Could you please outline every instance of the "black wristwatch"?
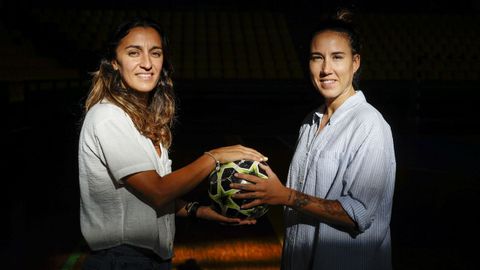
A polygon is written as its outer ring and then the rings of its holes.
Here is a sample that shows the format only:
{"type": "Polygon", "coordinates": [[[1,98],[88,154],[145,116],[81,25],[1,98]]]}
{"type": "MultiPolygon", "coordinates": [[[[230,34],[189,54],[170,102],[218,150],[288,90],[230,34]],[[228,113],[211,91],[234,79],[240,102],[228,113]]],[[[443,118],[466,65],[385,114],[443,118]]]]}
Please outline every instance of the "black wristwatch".
{"type": "Polygon", "coordinates": [[[192,219],[196,219],[197,217],[197,213],[198,209],[200,206],[199,202],[190,202],[186,204],[185,208],[187,212],[187,216],[192,219]]]}

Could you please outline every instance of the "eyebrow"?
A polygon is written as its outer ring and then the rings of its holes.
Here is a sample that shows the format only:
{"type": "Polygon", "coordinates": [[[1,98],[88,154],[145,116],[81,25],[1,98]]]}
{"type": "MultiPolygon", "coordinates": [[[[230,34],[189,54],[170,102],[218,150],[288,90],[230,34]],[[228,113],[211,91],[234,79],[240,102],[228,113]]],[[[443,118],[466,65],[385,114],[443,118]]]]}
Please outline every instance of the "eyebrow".
{"type": "MultiPolygon", "coordinates": [[[[317,56],[318,55],[322,55],[323,57],[323,54],[318,52],[312,52],[309,54],[313,56],[313,55],[317,56]]],[[[333,52],[330,54],[346,54],[345,52],[339,51],[335,51],[337,52],[333,52]]]]}
{"type": "MultiPolygon", "coordinates": [[[[125,49],[134,48],[140,50],[142,50],[142,46],[136,45],[128,45],[130,46],[126,46],[125,49]]],[[[158,49],[161,49],[162,51],[162,47],[158,46],[152,46],[154,47],[150,48],[150,51],[158,49]]]]}

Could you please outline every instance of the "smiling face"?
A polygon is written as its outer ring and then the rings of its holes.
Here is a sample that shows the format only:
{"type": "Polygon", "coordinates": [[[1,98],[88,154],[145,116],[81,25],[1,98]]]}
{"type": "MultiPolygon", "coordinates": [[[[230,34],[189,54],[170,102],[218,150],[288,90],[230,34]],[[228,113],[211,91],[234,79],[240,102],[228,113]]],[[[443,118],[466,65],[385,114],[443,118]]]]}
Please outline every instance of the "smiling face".
{"type": "Polygon", "coordinates": [[[116,59],[112,61],[112,65],[121,75],[123,85],[141,93],[148,93],[156,87],[160,78],[163,62],[162,40],[159,34],[154,28],[148,27],[136,27],[131,29],[129,33],[121,40],[116,50],[116,59]]]}
{"type": "Polygon", "coordinates": [[[358,69],[360,65],[360,55],[357,54],[353,55],[347,34],[327,30],[319,33],[314,36],[311,43],[310,60],[309,68],[312,82],[316,88],[326,100],[328,104],[336,103],[340,105],[345,100],[350,96],[355,94],[355,90],[352,84],[354,74],[358,69]]]}

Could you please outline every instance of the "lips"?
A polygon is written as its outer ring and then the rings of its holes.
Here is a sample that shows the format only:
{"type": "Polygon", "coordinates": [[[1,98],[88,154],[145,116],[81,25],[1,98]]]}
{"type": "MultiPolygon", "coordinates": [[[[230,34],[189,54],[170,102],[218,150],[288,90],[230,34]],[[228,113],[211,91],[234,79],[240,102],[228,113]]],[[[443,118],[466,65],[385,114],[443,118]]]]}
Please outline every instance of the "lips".
{"type": "Polygon", "coordinates": [[[332,84],[336,82],[335,80],[320,80],[321,83],[328,84],[332,84]]]}
{"type": "Polygon", "coordinates": [[[320,86],[325,89],[327,89],[335,87],[337,81],[332,79],[321,79],[320,82],[320,86]]]}
{"type": "Polygon", "coordinates": [[[153,79],[153,74],[151,73],[140,73],[135,75],[142,79],[147,80],[151,79],[152,77],[153,79]]]}

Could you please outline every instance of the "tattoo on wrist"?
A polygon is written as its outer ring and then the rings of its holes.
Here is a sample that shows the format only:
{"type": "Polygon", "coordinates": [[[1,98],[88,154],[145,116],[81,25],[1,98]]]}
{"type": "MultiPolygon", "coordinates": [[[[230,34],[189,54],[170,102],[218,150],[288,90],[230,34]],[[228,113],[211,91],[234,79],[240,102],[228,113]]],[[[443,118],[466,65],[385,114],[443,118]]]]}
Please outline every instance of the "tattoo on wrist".
{"type": "Polygon", "coordinates": [[[294,205],[297,208],[302,208],[307,205],[310,201],[309,197],[306,195],[299,192],[295,192],[294,205]]]}
{"type": "Polygon", "coordinates": [[[294,192],[294,191],[295,190],[291,189],[288,196],[287,202],[288,204],[291,200],[292,196],[294,192]]]}

